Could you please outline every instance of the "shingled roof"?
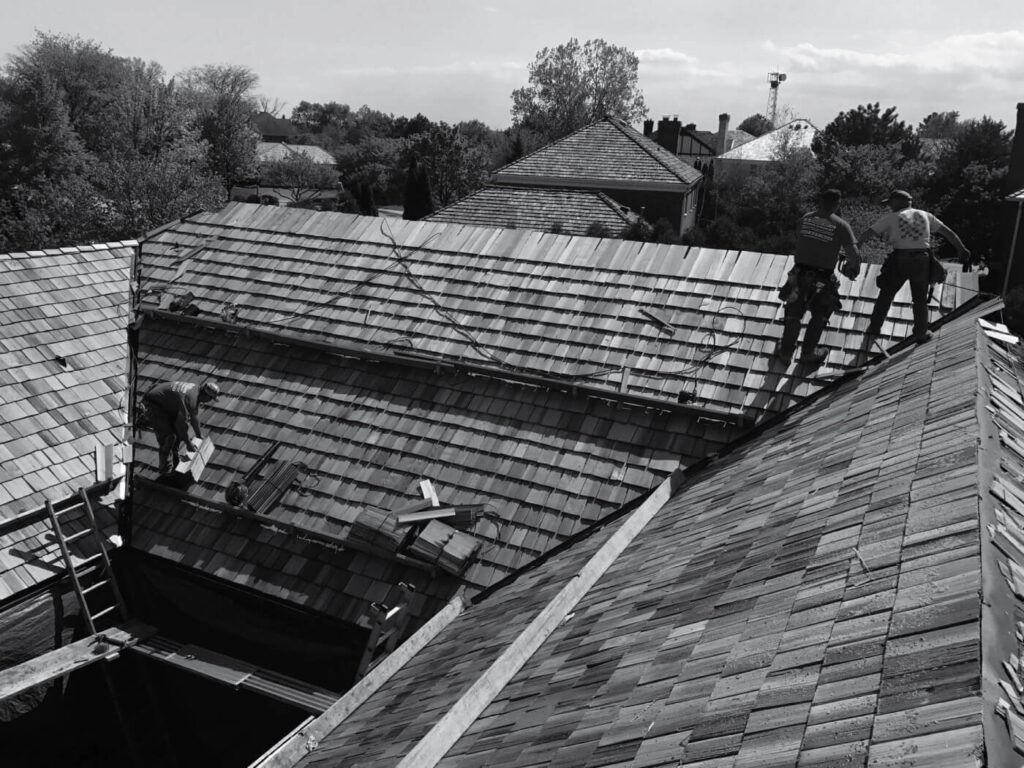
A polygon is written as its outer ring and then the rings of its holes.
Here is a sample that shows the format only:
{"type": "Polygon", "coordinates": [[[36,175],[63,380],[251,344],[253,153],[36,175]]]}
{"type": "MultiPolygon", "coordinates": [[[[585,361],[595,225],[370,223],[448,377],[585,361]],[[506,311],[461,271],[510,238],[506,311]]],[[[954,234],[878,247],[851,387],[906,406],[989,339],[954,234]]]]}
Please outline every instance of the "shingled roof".
{"type": "Polygon", "coordinates": [[[304,156],[320,164],[335,165],[337,161],[332,155],[321,147],[314,145],[290,144],[282,142],[259,142],[257,148],[257,155],[259,163],[276,162],[298,156],[304,156]]]}
{"type": "MultiPolygon", "coordinates": [[[[142,257],[143,323],[139,346],[139,394],[158,380],[218,378],[225,393],[204,415],[219,449],[187,499],[144,483],[136,492],[136,548],[353,621],[367,604],[395,596],[399,580],[415,580],[430,600],[442,600],[461,581],[484,587],[647,490],[677,466],[704,457],[753,422],[824,386],[825,380],[770,367],[779,307],[776,291],[790,257],[715,251],[427,222],[408,222],[239,204],[170,225],[144,242],[142,257]],[[431,478],[443,503],[484,506],[488,514],[443,545],[475,547],[462,572],[409,554],[394,511],[415,501],[421,479],[431,478]],[[246,474],[275,440],[281,443],[275,459],[303,464],[302,494],[293,489],[261,520],[224,509],[225,487],[246,474]],[[191,318],[158,309],[170,297],[188,293],[200,315],[191,318]]],[[[859,362],[870,301],[858,299],[827,336],[838,373],[859,362]]],[[[901,338],[910,331],[910,305],[902,294],[885,333],[901,338]]],[[[152,478],[157,456],[148,436],[136,448],[137,475],[152,478]]],[[[940,298],[951,306],[961,288],[949,286],[940,298]]]]}
{"type": "Polygon", "coordinates": [[[695,185],[703,177],[700,172],[620,119],[606,117],[495,171],[491,181],[501,184],[556,184],[566,187],[602,187],[614,184],[623,188],[656,189],[686,188],[695,185]]]}
{"type": "Polygon", "coordinates": [[[616,235],[625,227],[637,220],[636,214],[598,190],[588,190],[489,185],[428,216],[426,220],[461,223],[510,229],[530,229],[547,232],[557,227],[562,233],[573,235],[585,235],[592,225],[604,226],[610,235],[616,235]]]}
{"type": "Polygon", "coordinates": [[[807,120],[797,119],[782,125],[769,132],[733,148],[717,157],[721,161],[753,161],[768,162],[778,159],[779,151],[784,147],[790,150],[802,148],[809,149],[818,129],[807,120]]]}
{"type": "Polygon", "coordinates": [[[676,474],[628,516],[616,516],[476,602],[453,607],[320,718],[286,743],[266,765],[412,766],[740,766],[883,765],[948,766],[1017,764],[1011,748],[1021,726],[1016,622],[1024,606],[1018,573],[1024,554],[1024,427],[1020,350],[980,327],[977,316],[998,307],[994,302],[943,327],[929,345],[907,345],[858,376],[850,377],[725,450],[717,460],[676,474]],[[1015,735],[1010,739],[996,709],[1004,710],[1015,735]]]}
{"type": "Polygon", "coordinates": [[[0,600],[51,576],[59,556],[47,525],[25,512],[37,512],[47,500],[59,501],[96,482],[96,445],[115,447],[114,461],[120,462],[127,421],[127,364],[128,278],[135,242],[126,242],[0,255],[0,531],[0,600]],[[24,518],[26,525],[4,526],[5,522],[24,518]]]}

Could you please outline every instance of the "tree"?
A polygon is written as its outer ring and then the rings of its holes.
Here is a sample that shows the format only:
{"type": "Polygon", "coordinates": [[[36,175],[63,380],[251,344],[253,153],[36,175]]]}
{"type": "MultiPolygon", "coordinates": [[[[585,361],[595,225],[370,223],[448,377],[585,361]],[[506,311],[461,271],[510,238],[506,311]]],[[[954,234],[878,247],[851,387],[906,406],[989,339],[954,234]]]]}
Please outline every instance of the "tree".
{"type": "Polygon", "coordinates": [[[742,121],[737,128],[757,137],[761,136],[773,130],[773,125],[765,116],[759,113],[755,113],[742,121]]]}
{"type": "Polygon", "coordinates": [[[935,164],[935,171],[925,192],[924,201],[943,221],[957,232],[975,257],[999,266],[1003,261],[999,246],[998,217],[994,215],[1003,197],[1003,184],[1008,172],[1013,133],[1001,122],[984,116],[981,120],[969,120],[957,124],[952,141],[939,156],[935,164]]]}
{"type": "Polygon", "coordinates": [[[407,220],[419,220],[434,212],[434,205],[429,180],[424,168],[418,162],[414,156],[410,161],[406,176],[406,184],[403,202],[403,218],[407,220]]]}
{"type": "Polygon", "coordinates": [[[512,91],[512,125],[534,131],[545,141],[552,141],[608,115],[634,122],[646,116],[648,111],[638,84],[638,57],[628,49],[610,44],[601,39],[590,40],[581,46],[577,39],[573,38],[553,49],[543,48],[529,66],[529,85],[512,91]]]}
{"type": "Polygon", "coordinates": [[[192,113],[172,83],[164,83],[162,69],[156,64],[118,57],[93,42],[74,37],[38,33],[34,41],[11,60],[0,76],[0,245],[6,250],[134,238],[158,224],[199,208],[217,205],[224,198],[223,189],[207,167],[207,145],[200,140],[192,124],[192,113]]]}
{"type": "Polygon", "coordinates": [[[416,147],[429,179],[431,188],[441,206],[445,206],[481,187],[485,183],[488,171],[486,158],[480,149],[472,147],[458,129],[441,122],[431,128],[430,132],[421,138],[416,147]]]}
{"type": "Polygon", "coordinates": [[[959,114],[956,110],[945,112],[933,112],[922,120],[917,129],[918,138],[943,139],[951,139],[955,137],[958,128],[959,114]]]}
{"type": "Polygon", "coordinates": [[[302,203],[315,199],[325,190],[336,190],[338,185],[338,173],[332,166],[317,162],[301,152],[295,151],[284,158],[263,164],[260,170],[260,181],[262,185],[286,190],[291,202],[302,203]]]}
{"type": "Polygon", "coordinates": [[[831,140],[845,146],[874,145],[887,146],[908,141],[913,139],[913,131],[903,122],[899,120],[895,107],[889,107],[883,113],[877,102],[873,104],[861,105],[838,115],[815,139],[824,142],[831,140]]]}
{"type": "Polygon", "coordinates": [[[258,76],[248,67],[237,65],[206,65],[187,70],[180,75],[181,87],[191,96],[196,115],[196,122],[201,138],[209,144],[210,166],[228,188],[245,179],[251,178],[255,170],[257,144],[260,136],[251,123],[257,107],[254,91],[259,81],[258,76]]]}

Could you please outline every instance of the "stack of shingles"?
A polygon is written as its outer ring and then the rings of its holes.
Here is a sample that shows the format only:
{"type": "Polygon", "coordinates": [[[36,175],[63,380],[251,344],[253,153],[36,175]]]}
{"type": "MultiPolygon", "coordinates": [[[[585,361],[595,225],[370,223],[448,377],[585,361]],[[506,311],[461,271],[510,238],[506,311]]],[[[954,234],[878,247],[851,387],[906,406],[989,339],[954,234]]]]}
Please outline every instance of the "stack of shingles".
{"type": "Polygon", "coordinates": [[[392,552],[400,545],[405,535],[404,531],[397,529],[394,518],[389,511],[370,506],[366,506],[359,511],[348,530],[345,541],[356,547],[369,547],[373,549],[384,549],[392,552]]]}
{"type": "Polygon", "coordinates": [[[457,575],[462,573],[481,544],[475,537],[457,530],[437,520],[431,520],[418,535],[409,548],[410,553],[419,559],[435,564],[447,572],[457,575]]]}

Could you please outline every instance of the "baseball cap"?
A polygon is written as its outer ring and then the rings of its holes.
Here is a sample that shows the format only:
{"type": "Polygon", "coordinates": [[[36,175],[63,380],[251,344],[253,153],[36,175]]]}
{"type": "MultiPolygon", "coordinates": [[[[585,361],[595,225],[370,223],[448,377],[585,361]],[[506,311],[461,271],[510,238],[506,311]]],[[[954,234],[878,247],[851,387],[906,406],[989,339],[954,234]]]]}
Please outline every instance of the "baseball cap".
{"type": "Polygon", "coordinates": [[[220,388],[216,383],[207,381],[201,386],[201,392],[208,397],[215,400],[220,394],[220,388]]]}
{"type": "Polygon", "coordinates": [[[894,190],[885,198],[880,202],[887,203],[893,199],[901,199],[908,203],[912,202],[912,197],[909,192],[899,189],[894,190]]]}

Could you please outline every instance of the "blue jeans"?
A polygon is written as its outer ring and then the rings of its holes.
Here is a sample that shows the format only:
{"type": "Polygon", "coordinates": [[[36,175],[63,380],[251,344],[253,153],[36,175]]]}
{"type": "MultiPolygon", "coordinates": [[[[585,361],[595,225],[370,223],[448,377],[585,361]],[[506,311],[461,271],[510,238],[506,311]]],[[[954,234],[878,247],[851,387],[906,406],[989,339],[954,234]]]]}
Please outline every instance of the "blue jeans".
{"type": "Polygon", "coordinates": [[[872,333],[878,333],[887,315],[894,297],[906,281],[910,281],[913,309],[913,332],[916,339],[926,339],[928,328],[928,297],[931,255],[928,250],[894,250],[887,259],[877,279],[879,291],[872,313],[868,331],[872,333]]]}

